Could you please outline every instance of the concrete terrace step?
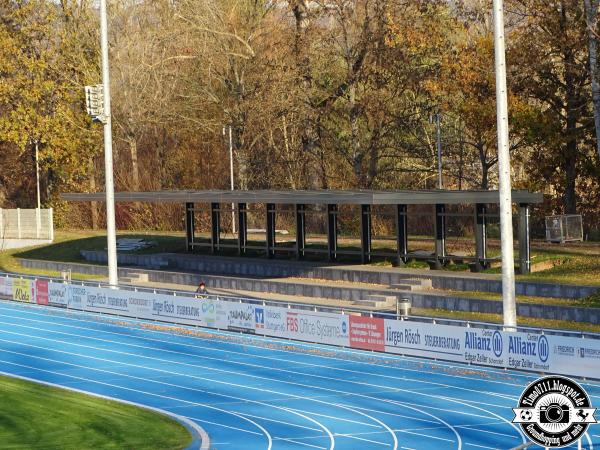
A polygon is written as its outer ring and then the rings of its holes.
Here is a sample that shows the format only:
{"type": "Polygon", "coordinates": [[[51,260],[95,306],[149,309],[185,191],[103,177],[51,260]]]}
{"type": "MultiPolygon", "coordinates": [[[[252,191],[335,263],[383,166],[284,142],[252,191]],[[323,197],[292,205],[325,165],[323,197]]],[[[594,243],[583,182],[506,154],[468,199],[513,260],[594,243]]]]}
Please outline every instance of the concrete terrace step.
{"type": "Polygon", "coordinates": [[[355,301],[354,304],[357,305],[375,307],[379,308],[384,307],[391,307],[395,305],[399,297],[392,295],[371,294],[366,296],[368,298],[355,301]]]}
{"type": "Polygon", "coordinates": [[[390,287],[392,289],[409,291],[422,290],[432,289],[432,283],[431,279],[407,279],[399,283],[391,284],[390,287]]]}
{"type": "MultiPolygon", "coordinates": [[[[502,288],[500,275],[462,272],[438,271],[415,269],[319,263],[305,261],[273,260],[246,257],[240,258],[222,256],[166,253],[147,255],[125,254],[118,253],[119,265],[124,265],[173,270],[206,274],[265,278],[288,277],[374,284],[383,286],[411,284],[405,281],[411,279],[420,279],[431,283],[432,287],[439,290],[501,292],[502,288]]],[[[562,298],[581,298],[592,294],[599,288],[591,286],[577,286],[538,282],[516,282],[516,295],[540,296],[562,298]]],[[[106,252],[98,251],[80,251],[87,261],[94,263],[106,263],[106,252]]]]}

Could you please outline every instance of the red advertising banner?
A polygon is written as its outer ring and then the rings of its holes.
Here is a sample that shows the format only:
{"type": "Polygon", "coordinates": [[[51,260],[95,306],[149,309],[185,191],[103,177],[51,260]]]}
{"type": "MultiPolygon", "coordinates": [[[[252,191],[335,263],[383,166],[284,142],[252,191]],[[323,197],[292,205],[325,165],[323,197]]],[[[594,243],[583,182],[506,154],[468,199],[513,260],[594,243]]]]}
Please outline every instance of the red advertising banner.
{"type": "Polygon", "coordinates": [[[384,320],[380,318],[374,318],[351,315],[349,323],[350,327],[350,347],[355,348],[379,351],[385,351],[384,324],[384,320]]]}
{"type": "Polygon", "coordinates": [[[44,305],[48,305],[48,281],[44,280],[36,280],[36,300],[37,304],[44,305]]]}

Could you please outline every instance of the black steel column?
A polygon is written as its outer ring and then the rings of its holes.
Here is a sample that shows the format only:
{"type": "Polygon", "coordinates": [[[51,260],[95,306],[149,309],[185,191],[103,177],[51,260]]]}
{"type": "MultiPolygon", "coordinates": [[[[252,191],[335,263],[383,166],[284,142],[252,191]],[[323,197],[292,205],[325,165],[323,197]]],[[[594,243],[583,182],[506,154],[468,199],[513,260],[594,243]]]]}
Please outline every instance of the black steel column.
{"type": "Polygon", "coordinates": [[[328,234],[327,232],[328,240],[328,256],[330,261],[335,261],[337,256],[337,216],[338,206],[335,204],[327,204],[327,216],[328,234]]]}
{"type": "Polygon", "coordinates": [[[361,206],[361,261],[363,264],[367,263],[371,261],[371,230],[371,205],[365,204],[361,206]]]}
{"type": "Polygon", "coordinates": [[[246,255],[247,235],[247,218],[246,203],[237,203],[238,225],[238,255],[246,255]]]}
{"type": "Polygon", "coordinates": [[[397,264],[400,266],[406,263],[409,259],[405,256],[408,252],[408,239],[407,216],[407,205],[396,205],[396,215],[397,247],[397,264]]]}
{"type": "Polygon", "coordinates": [[[220,249],[220,203],[211,203],[211,252],[214,253],[220,249]]]}
{"type": "Polygon", "coordinates": [[[186,239],[186,250],[189,252],[193,251],[195,225],[194,220],[195,219],[194,214],[194,203],[185,203],[185,217],[186,239]]]}
{"type": "Polygon", "coordinates": [[[305,222],[305,204],[295,204],[296,230],[296,237],[295,248],[296,258],[299,259],[303,258],[305,253],[304,251],[306,242],[305,235],[305,231],[306,227],[305,222]]]}
{"type": "Polygon", "coordinates": [[[518,229],[519,243],[519,272],[522,274],[526,274],[530,273],[531,266],[530,255],[530,226],[529,222],[530,216],[530,204],[519,204],[519,225],[518,229]]]}
{"type": "Polygon", "coordinates": [[[487,222],[486,215],[487,209],[486,205],[477,203],[475,206],[475,229],[476,253],[475,270],[480,271],[488,267],[488,264],[486,260],[487,256],[487,241],[486,230],[487,222]]]}
{"type": "Polygon", "coordinates": [[[266,243],[267,257],[272,258],[275,254],[275,217],[276,205],[271,203],[266,203],[266,243]]]}
{"type": "Polygon", "coordinates": [[[444,265],[445,261],[444,257],[446,256],[445,249],[445,204],[435,204],[435,219],[434,223],[435,235],[435,268],[439,269],[444,265]]]}

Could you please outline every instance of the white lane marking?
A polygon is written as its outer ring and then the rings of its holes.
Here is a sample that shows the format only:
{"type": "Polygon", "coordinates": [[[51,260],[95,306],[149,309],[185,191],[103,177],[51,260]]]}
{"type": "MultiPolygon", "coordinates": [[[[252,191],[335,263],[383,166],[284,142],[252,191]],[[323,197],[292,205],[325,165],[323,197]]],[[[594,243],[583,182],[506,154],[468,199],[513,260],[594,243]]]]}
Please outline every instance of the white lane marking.
{"type": "Polygon", "coordinates": [[[504,433],[496,432],[488,430],[482,430],[468,425],[466,426],[456,426],[456,428],[464,428],[480,432],[486,434],[491,434],[508,437],[515,439],[518,439],[518,437],[513,435],[511,435],[504,433]]]}
{"type": "Polygon", "coordinates": [[[223,424],[193,417],[189,416],[184,416],[187,418],[197,422],[204,423],[217,426],[235,430],[250,434],[262,436],[262,433],[260,433],[233,426],[223,424]]]}
{"type": "Polygon", "coordinates": [[[407,447],[400,447],[401,449],[406,450],[415,450],[415,449],[407,447]]]}
{"type": "MultiPolygon", "coordinates": [[[[159,349],[142,345],[112,340],[48,329],[4,322],[0,322],[0,324],[29,329],[45,331],[51,333],[78,337],[113,344],[117,343],[121,345],[145,349],[167,353],[177,354],[192,357],[199,359],[213,360],[221,362],[222,358],[213,357],[189,353],[166,349],[159,349]]],[[[329,380],[330,377],[284,369],[278,367],[266,366],[239,361],[229,360],[230,363],[238,365],[260,368],[268,367],[270,370],[325,379],[329,380]]],[[[446,389],[451,388],[481,394],[477,390],[418,379],[403,377],[404,381],[423,384],[432,384],[438,387],[446,389]]],[[[342,368],[330,367],[332,369],[346,372],[359,373],[363,375],[374,375],[385,378],[389,378],[398,381],[397,377],[369,372],[357,371],[342,368]]],[[[395,391],[399,389],[388,386],[345,379],[345,382],[368,386],[395,391]]],[[[195,346],[200,348],[227,353],[235,353],[238,357],[240,352],[233,352],[226,350],[216,350],[213,348],[195,346]]],[[[475,403],[494,407],[505,408],[505,405],[500,405],[485,403],[479,401],[475,403]]],[[[102,332],[132,338],[138,336],[129,336],[122,333],[116,333],[99,330],[102,332]]],[[[68,325],[60,325],[66,327],[87,330],[91,329],[82,327],[68,325]]],[[[47,324],[47,322],[24,318],[24,320],[47,324]]],[[[207,368],[210,370],[220,370],[218,369],[198,365],[198,367],[207,368]]],[[[139,339],[144,340],[158,341],[158,340],[140,337],[139,339]]],[[[322,367],[322,365],[318,365],[307,363],[300,363],[307,365],[322,367]]],[[[277,362],[293,362],[292,360],[280,360],[277,362]]],[[[517,400],[516,396],[511,400],[517,400]]],[[[273,358],[264,357],[268,359],[273,358]]]]}
{"type": "MultiPolygon", "coordinates": [[[[471,407],[487,413],[499,419],[503,422],[507,424],[517,431],[523,443],[527,442],[522,432],[516,425],[509,421],[505,418],[486,409],[478,407],[474,405],[463,403],[452,398],[441,396],[432,396],[439,399],[443,399],[449,401],[463,404],[463,405],[471,407]]],[[[380,400],[386,403],[397,404],[407,408],[407,405],[400,402],[389,399],[382,399],[380,400]]],[[[422,408],[441,410],[440,408],[436,408],[427,406],[421,406],[422,408]]],[[[419,395],[431,397],[431,395],[422,393],[419,395]]],[[[459,412],[457,411],[450,411],[453,412],[459,412]]]]}
{"type": "Polygon", "coordinates": [[[492,450],[502,450],[495,447],[491,447],[477,444],[469,443],[465,443],[465,445],[473,446],[475,447],[487,449],[492,450]]]}
{"type": "Polygon", "coordinates": [[[455,427],[451,425],[443,419],[436,415],[427,412],[423,410],[419,410],[416,406],[407,405],[406,403],[398,402],[394,402],[392,403],[397,404],[415,411],[419,411],[423,414],[427,415],[433,418],[440,423],[444,425],[453,432],[456,437],[457,441],[457,450],[461,450],[462,446],[462,442],[461,437],[455,427]]]}
{"type": "Polygon", "coordinates": [[[589,446],[589,450],[593,450],[593,444],[588,431],[587,433],[586,431],[585,436],[588,442],[589,446]]]}
{"type": "Polygon", "coordinates": [[[364,438],[358,436],[353,434],[344,434],[336,433],[335,436],[344,437],[350,438],[363,441],[377,444],[390,447],[390,444],[382,442],[364,438]]]}
{"type": "MultiPolygon", "coordinates": [[[[310,412],[310,414],[314,416],[327,418],[336,420],[337,421],[347,422],[372,427],[379,428],[379,426],[359,421],[332,416],[319,413],[310,412]]],[[[293,408],[288,408],[295,411],[299,411],[297,409],[293,408]]],[[[302,398],[303,400],[306,399],[310,399],[308,398],[302,398]]],[[[302,411],[305,412],[307,411],[302,411]]]]}
{"type": "Polygon", "coordinates": [[[353,408],[348,407],[338,403],[334,405],[339,408],[343,408],[362,415],[378,423],[387,430],[387,431],[392,437],[394,443],[393,450],[397,450],[398,444],[397,438],[394,432],[388,425],[376,418],[365,413],[359,411],[353,408]]]}
{"type": "Polygon", "coordinates": [[[290,426],[317,432],[322,430],[314,428],[288,422],[277,419],[270,418],[259,416],[238,411],[234,411],[237,413],[244,416],[253,418],[282,424],[290,426]]]}
{"type": "MultiPolygon", "coordinates": [[[[131,327],[116,323],[98,321],[97,317],[106,318],[106,315],[91,312],[56,309],[52,307],[46,307],[38,305],[17,304],[13,302],[0,300],[0,302],[12,306],[12,308],[1,308],[13,312],[18,308],[38,309],[50,312],[45,314],[32,313],[40,317],[58,316],[67,321],[99,324],[125,329],[132,329],[131,327]],[[70,317],[66,315],[81,315],[97,319],[87,320],[79,318],[70,317]]],[[[490,373],[501,375],[506,375],[507,371],[488,368],[459,365],[404,355],[389,355],[377,353],[377,357],[381,359],[387,359],[395,361],[408,360],[421,363],[426,362],[433,367],[445,367],[454,369],[463,370],[467,367],[473,372],[490,373]]],[[[312,349],[322,349],[330,352],[345,353],[353,355],[374,357],[373,355],[362,351],[316,344],[309,344],[301,342],[293,342],[294,346],[312,349]]],[[[401,367],[393,367],[385,366],[389,369],[429,374],[439,376],[467,379],[473,381],[473,377],[434,371],[426,371],[422,369],[413,369],[401,367]]],[[[140,329],[143,331],[171,336],[175,334],[180,338],[213,342],[214,339],[178,334],[168,331],[140,329]]],[[[239,333],[225,332],[214,329],[200,327],[203,332],[217,336],[240,337],[239,333]]],[[[282,340],[270,337],[243,335],[247,341],[265,341],[271,343],[285,343],[282,340]]],[[[311,357],[347,362],[345,359],[311,353],[311,357]]],[[[260,346],[230,342],[220,342],[224,345],[235,346],[243,346],[255,348],[265,348],[260,346]]],[[[117,317],[129,323],[153,323],[146,320],[138,320],[126,317],[117,317]]],[[[516,376],[529,380],[535,380],[537,376],[524,373],[511,373],[516,376]]],[[[173,324],[162,324],[166,327],[182,328],[198,331],[192,326],[173,324]]],[[[514,387],[514,383],[485,379],[486,383],[493,383],[514,387]]],[[[311,366],[322,367],[322,364],[316,364],[291,360],[282,360],[289,362],[311,366]]],[[[270,349],[274,352],[279,352],[291,354],[296,354],[298,352],[281,349],[270,349]]],[[[270,357],[262,355],[258,357],[282,362],[281,358],[270,357]]],[[[363,361],[351,361],[361,365],[370,365],[371,363],[363,361]]],[[[340,368],[339,370],[360,373],[369,373],[340,368]]],[[[95,331],[124,335],[123,333],[114,333],[102,330],[95,331]]],[[[238,354],[238,352],[219,349],[221,351],[238,354]]],[[[192,347],[197,345],[181,344],[192,347]]],[[[387,377],[397,379],[398,377],[388,376],[387,377]]],[[[384,376],[386,375],[371,374],[377,376],[384,376]]],[[[59,324],[63,326],[71,326],[64,324],[59,324]]],[[[456,389],[462,389],[456,385],[456,389]]]]}
{"type": "Polygon", "coordinates": [[[419,433],[407,430],[406,430],[397,429],[393,431],[400,433],[403,433],[425,437],[436,440],[439,440],[449,442],[454,442],[454,441],[450,439],[433,436],[422,433],[419,433]]]}
{"type": "MultiPolygon", "coordinates": [[[[124,390],[155,397],[185,403],[195,406],[208,408],[238,417],[251,423],[264,432],[268,440],[268,445],[267,450],[271,450],[272,446],[272,437],[264,428],[252,420],[223,409],[209,405],[169,396],[157,393],[142,391],[142,390],[125,387],[113,384],[85,378],[54,371],[16,363],[10,361],[0,360],[0,362],[14,366],[21,367],[33,370],[35,372],[44,372],[65,377],[79,380],[88,383],[98,384],[124,390]]],[[[45,358],[37,357],[43,359],[52,360],[45,358]]],[[[66,365],[70,363],[62,363],[66,365]]],[[[8,352],[11,353],[18,353],[16,352],[8,352]]],[[[90,369],[88,367],[83,368],[90,369]]],[[[5,352],[5,350],[0,350],[5,352]]]]}
{"type": "Polygon", "coordinates": [[[275,440],[285,441],[299,445],[315,448],[319,449],[326,450],[326,447],[316,446],[317,445],[310,444],[295,440],[290,438],[276,437],[275,440]]]}
{"type": "Polygon", "coordinates": [[[325,431],[328,436],[330,440],[330,445],[329,450],[333,450],[335,446],[335,440],[330,430],[322,424],[314,419],[296,411],[293,411],[287,408],[281,407],[276,407],[274,408],[282,409],[284,410],[300,416],[314,423],[325,431]]]}

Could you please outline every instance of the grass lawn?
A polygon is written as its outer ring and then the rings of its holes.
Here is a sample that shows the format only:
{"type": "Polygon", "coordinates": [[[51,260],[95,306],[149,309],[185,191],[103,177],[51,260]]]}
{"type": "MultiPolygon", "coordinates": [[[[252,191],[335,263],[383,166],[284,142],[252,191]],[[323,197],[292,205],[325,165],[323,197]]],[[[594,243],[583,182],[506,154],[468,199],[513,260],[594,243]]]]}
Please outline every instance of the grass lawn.
{"type": "MultiPolygon", "coordinates": [[[[556,298],[547,297],[527,296],[517,295],[516,299],[518,303],[528,303],[554,305],[577,307],[589,307],[600,308],[600,295],[594,294],[595,295],[580,299],[556,298]]],[[[474,298],[486,300],[491,300],[502,301],[502,294],[498,293],[477,291],[443,291],[457,297],[474,298]]]]}
{"type": "MultiPolygon", "coordinates": [[[[517,280],[569,284],[582,284],[600,286],[600,244],[592,243],[578,243],[563,245],[555,245],[536,240],[532,244],[532,263],[551,261],[555,263],[554,267],[527,275],[517,275],[517,280]]],[[[107,248],[103,231],[77,230],[56,230],[54,243],[46,246],[0,252],[0,270],[24,272],[14,257],[73,262],[85,262],[79,253],[81,249],[100,250],[107,248]]],[[[182,233],[150,231],[152,232],[119,232],[118,237],[143,238],[154,242],[155,246],[138,251],[137,253],[185,252],[184,237],[182,233]]],[[[466,264],[448,265],[446,270],[463,271],[469,269],[466,264]]],[[[409,263],[410,268],[427,268],[428,266],[423,260],[409,263]]],[[[391,266],[391,262],[382,260],[372,263],[379,266],[391,266]]],[[[494,242],[489,251],[490,256],[496,255],[498,251],[494,242]]],[[[340,238],[340,244],[353,245],[355,241],[340,238]]],[[[500,273],[500,267],[485,271],[489,273],[500,273]]],[[[206,240],[207,236],[201,233],[197,237],[197,241],[206,240]]],[[[35,273],[46,275],[59,275],[55,273],[42,273],[36,270],[35,273]]],[[[356,260],[346,261],[356,264],[356,260]]],[[[79,278],[86,277],[74,275],[79,278]]]]}
{"type": "Polygon", "coordinates": [[[191,442],[191,435],[183,426],[167,417],[150,411],[69,391],[12,378],[0,376],[0,447],[14,449],[133,449],[137,450],[148,449],[185,449],[191,442]]]}

